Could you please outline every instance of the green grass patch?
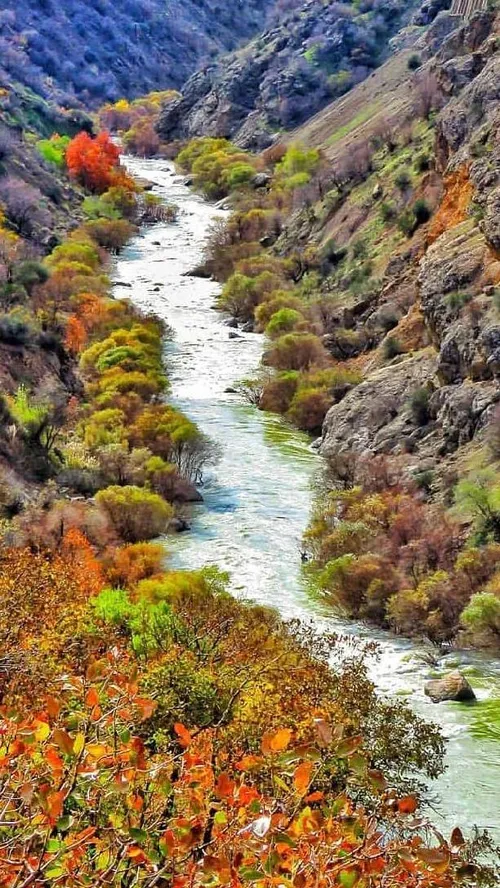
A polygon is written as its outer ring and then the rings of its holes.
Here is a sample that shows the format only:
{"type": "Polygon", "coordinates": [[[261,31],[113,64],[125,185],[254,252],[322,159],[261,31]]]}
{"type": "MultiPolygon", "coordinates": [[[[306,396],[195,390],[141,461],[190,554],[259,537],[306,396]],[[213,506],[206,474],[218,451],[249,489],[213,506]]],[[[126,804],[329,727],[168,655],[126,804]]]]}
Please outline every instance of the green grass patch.
{"type": "Polygon", "coordinates": [[[335,131],[328,139],[327,144],[331,145],[336,143],[372,118],[380,110],[380,103],[375,103],[364,108],[347,123],[335,131]]]}

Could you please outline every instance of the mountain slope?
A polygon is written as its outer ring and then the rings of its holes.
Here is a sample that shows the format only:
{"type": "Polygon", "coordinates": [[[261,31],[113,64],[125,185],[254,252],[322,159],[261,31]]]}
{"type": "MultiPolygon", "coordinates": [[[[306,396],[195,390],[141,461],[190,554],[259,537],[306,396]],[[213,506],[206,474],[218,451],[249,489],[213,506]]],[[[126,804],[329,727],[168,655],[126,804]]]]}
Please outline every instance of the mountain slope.
{"type": "Polygon", "coordinates": [[[309,0],[298,8],[293,8],[283,15],[279,24],[257,37],[243,49],[223,58],[216,64],[197,72],[185,85],[182,99],[165,108],[158,129],[165,140],[205,135],[230,137],[241,146],[258,150],[270,144],[278,131],[296,126],[363,79],[388,56],[390,39],[409,19],[418,4],[392,0],[384,4],[371,0],[343,4],[318,0],[309,0]]]}
{"type": "MultiPolygon", "coordinates": [[[[483,445],[499,399],[500,345],[499,299],[500,269],[500,59],[499,50],[500,16],[482,10],[467,21],[443,12],[417,46],[423,60],[421,70],[410,76],[407,66],[408,52],[399,53],[346,97],[332,104],[290,135],[288,139],[321,148],[326,161],[337,174],[372,142],[385,140],[387,133],[403,147],[390,149],[382,168],[367,169],[364,183],[322,216],[320,224],[309,235],[319,246],[332,243],[350,255],[359,243],[363,245],[363,259],[374,267],[366,291],[359,297],[343,285],[349,279],[341,266],[331,290],[339,305],[339,316],[348,309],[352,333],[366,339],[390,317],[389,328],[375,350],[359,348],[356,360],[363,369],[365,381],[327,414],[323,435],[322,451],[327,455],[372,453],[410,460],[414,470],[436,472],[436,481],[444,490],[455,473],[461,474],[468,453],[483,445]],[[404,214],[419,201],[435,212],[429,222],[406,239],[397,231],[395,214],[404,214]],[[417,123],[421,103],[430,97],[442,111],[430,113],[428,123],[417,123]],[[425,422],[410,407],[415,390],[425,389],[425,422]],[[399,349],[389,361],[387,339],[399,349]]],[[[339,318],[333,318],[328,344],[335,346],[339,318]]]]}
{"type": "Polygon", "coordinates": [[[73,105],[76,97],[88,106],[125,96],[129,98],[157,89],[180,86],[196,67],[219,52],[231,49],[261,29],[274,0],[237,0],[229,5],[212,0],[59,0],[20,1],[13,6],[8,0],[0,0],[0,88],[12,80],[18,80],[42,95],[56,97],[62,105],[73,105]]]}

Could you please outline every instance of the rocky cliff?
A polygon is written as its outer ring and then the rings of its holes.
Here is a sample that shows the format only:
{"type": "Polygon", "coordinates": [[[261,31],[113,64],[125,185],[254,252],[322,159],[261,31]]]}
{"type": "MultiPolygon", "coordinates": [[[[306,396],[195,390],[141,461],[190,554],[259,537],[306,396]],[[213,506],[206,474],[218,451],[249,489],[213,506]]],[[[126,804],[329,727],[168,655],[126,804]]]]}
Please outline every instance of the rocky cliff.
{"type": "MultiPolygon", "coordinates": [[[[419,4],[393,0],[383,3],[372,0],[343,3],[308,0],[298,8],[293,8],[283,15],[278,24],[258,36],[243,49],[201,69],[188,80],[181,99],[164,110],[159,126],[160,135],[167,141],[203,135],[226,136],[244,147],[258,150],[269,145],[280,131],[293,128],[362,80],[388,56],[390,39],[411,16],[419,4]]],[[[444,5],[438,1],[421,12],[419,22],[424,25],[444,5]]]]}
{"type": "MultiPolygon", "coordinates": [[[[499,46],[500,16],[479,11],[466,23],[444,17],[436,26],[450,32],[435,55],[430,55],[423,77],[433,77],[442,108],[435,122],[434,157],[422,191],[429,200],[431,180],[437,188],[433,198],[436,211],[431,219],[407,244],[385,255],[381,276],[370,301],[351,312],[357,332],[371,328],[383,308],[393,315],[390,336],[402,349],[389,363],[380,359],[380,348],[365,361],[365,381],[328,412],[323,433],[322,452],[332,457],[341,453],[386,454],[409,458],[415,470],[431,471],[439,466],[441,480],[448,470],[455,472],[462,458],[480,441],[500,399],[500,57],[499,46]],[[416,410],[415,394],[418,390],[424,410],[416,410]]],[[[310,138],[323,126],[323,140],[332,139],[324,122],[317,120],[304,135],[310,138]]],[[[389,94],[384,111],[391,115],[391,102],[401,101],[404,89],[389,94]]],[[[366,216],[385,190],[382,182],[379,193],[367,198],[366,216]]],[[[363,133],[354,131],[348,143],[351,152],[363,133]]],[[[337,219],[337,237],[349,238],[337,219]]],[[[337,160],[347,145],[336,143],[337,160]]],[[[421,50],[432,46],[432,32],[421,50]]],[[[337,110],[333,107],[326,116],[332,119],[337,110]]],[[[356,237],[364,235],[362,225],[356,231],[356,237]]]]}

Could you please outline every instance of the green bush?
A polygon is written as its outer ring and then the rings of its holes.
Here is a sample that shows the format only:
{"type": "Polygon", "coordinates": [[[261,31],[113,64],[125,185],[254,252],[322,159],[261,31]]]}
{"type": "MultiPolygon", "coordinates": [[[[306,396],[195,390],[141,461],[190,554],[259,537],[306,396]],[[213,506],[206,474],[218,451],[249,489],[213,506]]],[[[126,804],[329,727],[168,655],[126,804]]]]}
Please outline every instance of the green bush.
{"type": "Polygon", "coordinates": [[[391,222],[396,218],[397,212],[396,207],[394,203],[387,202],[383,202],[380,206],[380,216],[384,224],[391,222]]]}
{"type": "Polygon", "coordinates": [[[96,502],[108,515],[119,537],[126,542],[132,543],[155,538],[165,532],[174,514],[173,508],[158,495],[151,492],[135,486],[112,486],[98,492],[96,496],[96,502]]]}
{"type": "Polygon", "coordinates": [[[403,350],[399,342],[396,337],[392,336],[388,336],[384,341],[383,346],[383,357],[387,360],[391,360],[395,357],[401,354],[403,350]]]}
{"type": "Polygon", "coordinates": [[[420,225],[425,224],[429,219],[431,215],[431,211],[424,199],[418,199],[414,204],[412,208],[404,211],[400,216],[398,220],[398,226],[402,232],[408,237],[412,235],[420,225]]]}
{"type": "Polygon", "coordinates": [[[402,192],[406,191],[410,188],[411,184],[411,177],[409,173],[406,169],[401,169],[398,173],[395,178],[395,184],[398,189],[402,192]]]}
{"type": "Polygon", "coordinates": [[[424,199],[420,198],[415,203],[412,208],[413,214],[415,218],[417,227],[425,223],[429,220],[431,215],[431,211],[428,205],[424,199]]]}
{"type": "Polygon", "coordinates": [[[447,295],[446,300],[449,306],[454,310],[459,310],[471,301],[473,297],[472,294],[464,292],[453,292],[447,295]]]}
{"type": "Polygon", "coordinates": [[[286,333],[293,331],[304,318],[302,314],[294,309],[290,308],[282,308],[273,315],[268,324],[265,331],[270,338],[274,339],[286,333]]]}
{"type": "Polygon", "coordinates": [[[430,169],[431,163],[431,156],[427,153],[422,152],[416,157],[415,164],[416,170],[420,173],[426,172],[430,169]]]}
{"type": "Polygon", "coordinates": [[[353,258],[358,259],[365,258],[367,254],[367,244],[365,239],[360,237],[355,240],[352,245],[351,249],[353,258]]]}
{"type": "Polygon", "coordinates": [[[477,632],[491,631],[500,636],[500,599],[495,593],[485,591],[473,595],[469,603],[462,613],[461,618],[461,622],[468,628],[477,632]]]}
{"type": "Polygon", "coordinates": [[[68,136],[63,136],[54,135],[50,139],[40,140],[36,143],[36,147],[46,162],[56,166],[63,169],[65,165],[65,157],[66,149],[71,140],[68,136]]]}

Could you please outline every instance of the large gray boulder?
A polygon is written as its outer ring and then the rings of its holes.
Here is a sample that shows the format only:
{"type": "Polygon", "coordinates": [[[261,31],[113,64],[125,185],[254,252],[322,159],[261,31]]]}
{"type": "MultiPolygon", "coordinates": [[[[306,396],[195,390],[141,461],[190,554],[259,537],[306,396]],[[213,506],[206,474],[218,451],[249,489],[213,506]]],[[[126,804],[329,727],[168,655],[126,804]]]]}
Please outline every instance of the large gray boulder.
{"type": "Polygon", "coordinates": [[[476,696],[470,684],[459,670],[452,672],[440,679],[431,680],[426,684],[424,689],[425,693],[434,703],[438,703],[447,701],[464,702],[471,702],[476,700],[476,696]]]}

